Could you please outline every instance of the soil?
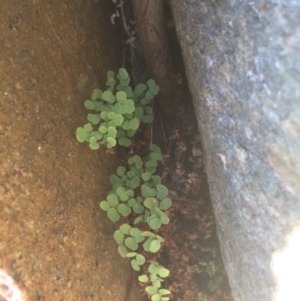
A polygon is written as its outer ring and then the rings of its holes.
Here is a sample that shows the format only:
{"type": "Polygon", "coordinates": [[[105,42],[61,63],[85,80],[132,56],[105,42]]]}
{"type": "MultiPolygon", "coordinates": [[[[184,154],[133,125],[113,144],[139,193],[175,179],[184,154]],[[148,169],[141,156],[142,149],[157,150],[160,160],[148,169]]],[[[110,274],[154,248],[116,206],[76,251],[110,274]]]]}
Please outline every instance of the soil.
{"type": "MultiPolygon", "coordinates": [[[[107,70],[118,68],[118,46],[110,20],[111,8],[106,1],[78,0],[53,1],[49,0],[13,0],[1,2],[0,17],[0,155],[1,164],[0,185],[0,268],[12,277],[21,290],[25,300],[37,301],[58,300],[124,300],[131,274],[130,265],[119,256],[112,235],[117,225],[113,225],[99,209],[99,203],[106,195],[108,188],[108,177],[115,169],[117,155],[107,154],[103,149],[94,153],[87,145],[77,143],[75,136],[76,127],[85,124],[86,114],[83,104],[94,88],[105,82],[107,70]]],[[[133,300],[140,300],[135,287],[132,292],[133,300]]],[[[1,286],[2,300],[6,291],[12,288],[1,286]]]]}

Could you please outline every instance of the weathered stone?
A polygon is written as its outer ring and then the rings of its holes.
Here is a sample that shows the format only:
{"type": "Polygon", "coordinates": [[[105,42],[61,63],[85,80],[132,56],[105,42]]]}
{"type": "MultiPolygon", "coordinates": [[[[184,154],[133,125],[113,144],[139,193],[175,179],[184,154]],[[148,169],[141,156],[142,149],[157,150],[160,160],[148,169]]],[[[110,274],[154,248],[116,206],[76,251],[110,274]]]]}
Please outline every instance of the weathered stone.
{"type": "Polygon", "coordinates": [[[219,238],[235,301],[271,301],[276,288],[276,282],[270,267],[272,253],[284,246],[286,237],[300,222],[300,106],[300,0],[270,0],[244,1],[228,0],[216,1],[170,0],[185,63],[187,75],[203,140],[210,190],[217,221],[219,238]]]}

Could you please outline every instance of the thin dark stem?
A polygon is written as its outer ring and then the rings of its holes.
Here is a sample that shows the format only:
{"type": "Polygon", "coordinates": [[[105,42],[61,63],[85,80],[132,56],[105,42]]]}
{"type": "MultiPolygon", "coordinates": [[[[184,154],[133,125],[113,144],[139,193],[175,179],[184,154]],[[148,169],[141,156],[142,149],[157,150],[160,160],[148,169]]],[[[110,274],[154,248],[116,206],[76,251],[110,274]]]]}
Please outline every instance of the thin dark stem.
{"type": "Polygon", "coordinates": [[[129,301],[130,299],[132,289],[133,285],[134,278],[135,274],[135,272],[133,269],[131,276],[129,284],[127,289],[126,296],[124,301],[129,301]]]}

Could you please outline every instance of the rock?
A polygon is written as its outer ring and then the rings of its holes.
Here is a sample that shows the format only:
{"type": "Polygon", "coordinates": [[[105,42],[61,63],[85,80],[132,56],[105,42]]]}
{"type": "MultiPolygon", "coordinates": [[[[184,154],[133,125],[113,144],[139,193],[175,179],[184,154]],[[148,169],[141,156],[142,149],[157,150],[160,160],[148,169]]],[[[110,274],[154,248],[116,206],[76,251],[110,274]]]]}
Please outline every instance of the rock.
{"type": "Polygon", "coordinates": [[[231,0],[217,1],[170,0],[184,59],[189,84],[201,133],[212,200],[217,222],[219,240],[235,301],[264,301],[273,300],[273,295],[276,289],[276,282],[270,267],[273,253],[284,246],[286,237],[300,222],[300,105],[300,4],[300,0],[256,1],[241,1],[231,0]]]}
{"type": "MultiPolygon", "coordinates": [[[[20,2],[2,1],[0,5],[0,138],[0,300],[21,300],[19,289],[25,300],[35,301],[62,300],[105,300],[124,301],[132,270],[128,262],[119,255],[113,234],[117,227],[107,217],[105,212],[100,211],[99,202],[105,198],[110,188],[109,177],[118,166],[118,157],[106,153],[104,148],[96,152],[89,149],[88,145],[80,144],[76,138],[76,128],[85,124],[88,112],[83,104],[94,88],[93,80],[98,78],[101,88],[105,86],[107,70],[118,69],[118,51],[113,43],[114,32],[109,20],[111,0],[95,4],[91,1],[78,1],[68,0],[58,3],[37,0],[20,2]]],[[[137,283],[132,289],[131,300],[142,300],[137,283]]]]}

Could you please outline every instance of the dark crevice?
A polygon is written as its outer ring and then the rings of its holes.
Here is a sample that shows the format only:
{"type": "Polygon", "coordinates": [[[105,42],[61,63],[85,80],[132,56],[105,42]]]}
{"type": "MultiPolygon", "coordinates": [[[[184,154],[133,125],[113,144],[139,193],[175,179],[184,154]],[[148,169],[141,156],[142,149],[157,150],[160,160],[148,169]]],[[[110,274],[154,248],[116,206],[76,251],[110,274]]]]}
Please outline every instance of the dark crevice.
{"type": "MultiPolygon", "coordinates": [[[[191,95],[189,89],[179,42],[177,37],[171,9],[166,1],[164,1],[164,21],[167,31],[168,44],[171,50],[172,76],[176,84],[176,91],[179,102],[175,102],[172,108],[164,107],[164,102],[155,100],[154,105],[154,113],[155,119],[152,126],[153,135],[150,142],[143,144],[155,143],[161,148],[165,157],[164,163],[160,169],[160,175],[163,180],[163,184],[168,187],[173,202],[173,206],[169,213],[171,223],[158,233],[166,240],[163,252],[160,257],[161,262],[171,270],[171,275],[165,284],[172,292],[172,300],[197,300],[197,295],[200,291],[211,298],[208,300],[221,301],[227,301],[232,300],[229,284],[223,264],[219,243],[216,231],[216,223],[211,202],[208,182],[203,163],[204,155],[191,95]],[[171,128],[168,120],[163,113],[168,109],[174,112],[171,128]],[[211,274],[205,270],[210,264],[219,271],[211,274]],[[218,286],[215,281],[215,287],[210,283],[218,278],[222,280],[218,286]]],[[[129,44],[127,31],[121,28],[125,23],[119,18],[118,23],[122,52],[122,64],[130,72],[135,84],[145,82],[148,78],[145,63],[135,28],[133,24],[134,17],[131,1],[125,1],[124,6],[124,11],[135,39],[129,44]]],[[[141,131],[135,139],[136,145],[148,138],[141,131]]]]}

